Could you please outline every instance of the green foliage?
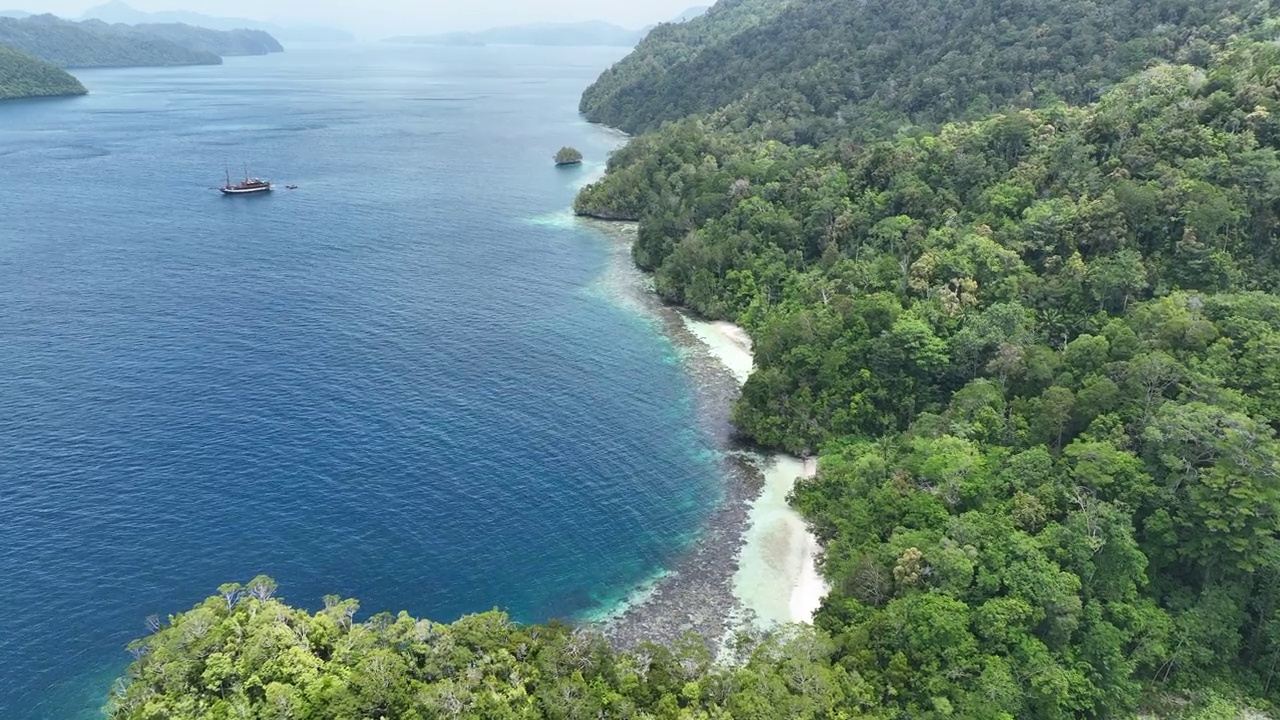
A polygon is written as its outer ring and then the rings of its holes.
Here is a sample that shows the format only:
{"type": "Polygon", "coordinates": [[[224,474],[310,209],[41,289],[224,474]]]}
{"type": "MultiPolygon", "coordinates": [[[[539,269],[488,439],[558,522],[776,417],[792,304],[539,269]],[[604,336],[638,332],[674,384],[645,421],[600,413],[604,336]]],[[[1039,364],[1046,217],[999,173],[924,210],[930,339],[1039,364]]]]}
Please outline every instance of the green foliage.
{"type": "Polygon", "coordinates": [[[189,48],[158,35],[140,31],[125,25],[111,25],[95,20],[72,22],[49,15],[39,15],[21,19],[0,17],[0,44],[41,59],[60,67],[115,67],[220,64],[223,59],[213,52],[189,48]]]}
{"type": "Polygon", "coordinates": [[[1105,86],[1144,68],[1153,58],[1194,64],[1207,61],[1214,45],[1239,32],[1258,28],[1269,16],[1271,3],[1248,0],[1118,0],[1107,4],[1070,0],[1032,3],[979,0],[961,3],[945,0],[847,2],[843,0],[746,0],[720,3],[705,16],[682,25],[659,27],[626,59],[605,74],[584,94],[581,108],[589,119],[638,133],[690,115],[721,111],[733,125],[753,126],[770,137],[798,143],[851,135],[873,139],[907,122],[926,123],[981,116],[1006,106],[1031,107],[1059,98],[1073,103],[1092,102],[1105,86]]]}
{"type": "Polygon", "coordinates": [[[555,624],[525,627],[497,611],[465,617],[450,625],[383,613],[357,622],[358,602],[330,595],[314,615],[274,598],[275,582],[260,576],[245,586],[230,584],[187,612],[170,617],[154,634],[129,646],[136,659],[110,696],[106,711],[110,720],[217,720],[244,717],[304,720],[467,718],[757,718],[761,720],[835,717],[833,709],[856,706],[868,700],[873,690],[853,674],[831,663],[833,647],[821,631],[799,629],[740,648],[745,662],[734,668],[714,666],[701,640],[691,640],[672,647],[644,646],[631,653],[615,652],[598,632],[555,624]]]}
{"type": "MultiPolygon", "coordinates": [[[[586,215],[642,219],[634,254],[663,297],[704,315],[743,322],[756,337],[758,371],[745,390],[735,420],[745,436],[767,445],[808,452],[843,434],[872,435],[905,429],[921,412],[938,413],[950,395],[981,375],[1009,388],[1046,386],[1062,371],[1074,373],[1080,387],[1025,399],[1037,409],[1026,430],[1053,446],[1086,415],[1108,412],[1125,384],[1107,372],[1107,321],[1148,298],[1179,288],[1207,293],[1272,288],[1280,281],[1280,266],[1271,239],[1277,227],[1273,199],[1280,191],[1280,137],[1272,128],[1278,93],[1255,69],[1276,54],[1270,45],[1239,42],[1207,70],[1161,64],[1115,86],[1091,107],[1014,111],[853,149],[840,143],[813,148],[750,140],[698,118],[687,119],[638,138],[611,158],[608,177],[582,191],[576,209],[586,215]]],[[[1212,361],[1239,366],[1242,347],[1252,342],[1248,374],[1226,372],[1252,409],[1280,418],[1269,344],[1238,323],[1229,329],[1241,343],[1219,345],[1212,361]]],[[[1146,328],[1118,326],[1111,330],[1142,338],[1146,328]]],[[[1145,368],[1160,378],[1161,355],[1153,355],[1145,368]]]]}
{"type": "Polygon", "coordinates": [[[82,84],[69,74],[53,65],[0,45],[0,100],[6,99],[53,96],[81,95],[87,92],[82,84]]]}
{"type": "Polygon", "coordinates": [[[113,25],[113,29],[120,32],[163,39],[192,51],[217,55],[223,57],[261,55],[283,51],[283,47],[275,38],[265,31],[250,29],[216,30],[179,23],[150,23],[131,26],[113,25]]]}
{"type": "MultiPolygon", "coordinates": [[[[1078,396],[1085,378],[1063,371],[1046,387],[1019,388],[982,378],[955,393],[941,415],[921,417],[903,434],[851,445],[824,457],[818,477],[797,487],[796,502],[825,543],[825,572],[835,588],[818,620],[848,653],[839,662],[871,681],[892,670],[899,653],[908,661],[910,683],[884,700],[913,716],[940,695],[956,708],[993,692],[982,673],[961,664],[995,656],[1027,671],[1015,675],[998,710],[1016,717],[1110,717],[1134,711],[1150,679],[1173,688],[1235,678],[1249,686],[1271,666],[1256,665],[1244,639],[1269,633],[1276,599],[1271,577],[1280,522],[1279,446],[1269,425],[1228,407],[1200,402],[1198,388],[1228,385],[1229,379],[1195,374],[1211,348],[1199,342],[1154,359],[1146,350],[1126,359],[1111,352],[1091,360],[1085,347],[1103,351],[1096,337],[1080,336],[1063,355],[1092,367],[1100,363],[1124,390],[1110,413],[1094,416],[1069,407],[1060,415],[1045,411],[1052,395],[1078,396]],[[927,660],[909,638],[884,627],[904,627],[903,604],[934,595],[962,603],[972,614],[964,632],[946,640],[945,647],[970,646],[962,658],[927,660]],[[1171,385],[1159,379],[1172,376],[1186,378],[1171,385]],[[875,638],[874,654],[863,648],[875,638]]],[[[1160,325],[1145,329],[1150,337],[1201,322],[1199,296],[1179,295],[1137,307],[1122,323],[1131,328],[1150,314],[1167,315],[1160,325]]],[[[949,616],[935,604],[918,624],[945,628],[949,616]]]]}
{"type": "Polygon", "coordinates": [[[564,146],[555,154],[554,159],[557,165],[571,165],[581,163],[583,159],[582,153],[575,148],[564,146]]]}
{"type": "Polygon", "coordinates": [[[694,109],[661,107],[662,98],[641,90],[645,85],[661,81],[676,83],[687,77],[683,72],[685,64],[702,53],[730,40],[746,30],[763,26],[778,16],[792,0],[721,0],[704,14],[685,23],[664,23],[653,28],[627,57],[605,72],[583,95],[580,108],[591,120],[634,131],[655,126],[664,119],[676,119],[692,113],[694,109]]]}
{"type": "MultiPolygon", "coordinates": [[[[634,255],[666,300],[749,328],[757,365],[733,414],[738,432],[760,445],[822,455],[817,478],[799,484],[792,499],[824,544],[823,569],[833,589],[816,619],[835,644],[835,664],[875,689],[867,710],[896,718],[1130,717],[1145,703],[1209,687],[1280,702],[1280,545],[1280,355],[1280,261],[1273,238],[1280,234],[1280,90],[1274,20],[1266,3],[1048,3],[995,7],[996,3],[857,4],[794,0],[757,27],[716,34],[714,21],[657,61],[637,51],[583,97],[589,116],[644,133],[611,158],[607,177],[580,194],[578,211],[640,220],[634,255]]],[[[1230,706],[1211,697],[1202,717],[1230,706]]]]}

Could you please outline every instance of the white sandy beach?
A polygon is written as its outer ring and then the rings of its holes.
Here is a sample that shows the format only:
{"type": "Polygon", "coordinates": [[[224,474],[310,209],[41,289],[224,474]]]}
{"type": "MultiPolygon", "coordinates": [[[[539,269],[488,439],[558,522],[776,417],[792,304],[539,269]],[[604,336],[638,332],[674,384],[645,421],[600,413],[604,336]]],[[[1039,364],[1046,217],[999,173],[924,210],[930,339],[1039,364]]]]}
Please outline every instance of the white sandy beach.
{"type": "MultiPolygon", "coordinates": [[[[749,457],[758,464],[764,475],[764,488],[750,509],[748,525],[739,558],[739,568],[734,580],[734,594],[760,625],[766,626],[789,622],[810,623],[828,589],[816,568],[815,559],[820,547],[800,516],[787,502],[787,496],[799,477],[811,477],[816,470],[816,462],[783,454],[753,455],[749,457]]],[[[687,327],[728,369],[740,383],[745,383],[754,367],[750,338],[742,328],[729,323],[699,321],[685,316],[684,320],[687,327]]]]}

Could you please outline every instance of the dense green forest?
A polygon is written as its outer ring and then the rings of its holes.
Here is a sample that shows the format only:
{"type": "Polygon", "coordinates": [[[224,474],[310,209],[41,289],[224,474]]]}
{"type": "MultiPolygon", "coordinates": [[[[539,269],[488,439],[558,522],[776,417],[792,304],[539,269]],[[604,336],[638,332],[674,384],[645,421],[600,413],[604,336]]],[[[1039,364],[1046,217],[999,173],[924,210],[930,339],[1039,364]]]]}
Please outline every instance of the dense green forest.
{"type": "Polygon", "coordinates": [[[646,646],[629,653],[614,652],[600,632],[555,624],[523,628],[498,611],[466,617],[450,625],[383,613],[357,623],[358,602],[331,595],[314,615],[274,600],[275,584],[262,576],[244,586],[226,585],[202,604],[172,619],[151,636],[130,646],[137,660],[111,696],[107,709],[110,720],[216,718],[278,718],[424,720],[431,718],[483,718],[493,720],[527,718],[792,718],[833,717],[839,706],[870,695],[870,689],[830,661],[832,645],[821,633],[800,628],[779,637],[740,643],[741,667],[715,667],[704,643],[692,640],[676,647],[646,646]]]}
{"type": "MultiPolygon", "coordinates": [[[[721,0],[706,13],[687,22],[661,24],[651,30],[628,56],[605,72],[583,94],[580,110],[591,120],[634,132],[659,124],[662,120],[682,117],[683,113],[672,115],[663,112],[663,116],[639,116],[637,110],[622,106],[627,103],[641,101],[642,86],[678,72],[676,68],[701,53],[706,48],[730,41],[735,35],[758,26],[777,16],[787,6],[788,0],[721,0]]],[[[742,82],[745,78],[736,78],[734,82],[742,82]]]]}
{"type": "Polygon", "coordinates": [[[684,25],[663,26],[646,38],[632,55],[605,74],[583,95],[581,108],[589,119],[633,132],[655,129],[663,122],[730,107],[739,125],[751,124],[771,136],[791,142],[813,142],[839,136],[872,139],[901,124],[975,118],[1007,106],[1030,107],[1058,98],[1072,103],[1093,102],[1104,87],[1143,68],[1151,58],[1203,64],[1222,40],[1269,17],[1271,3],[1252,0],[1147,0],[1023,2],[1019,0],[867,0],[742,0],[720,3],[713,11],[684,25]]]}
{"type": "MultiPolygon", "coordinates": [[[[1275,250],[1280,191],[1280,74],[1274,24],[1259,16],[1227,37],[1179,63],[1154,64],[1111,86],[1091,104],[1071,105],[1054,93],[1035,109],[1011,109],[973,121],[913,127],[864,142],[856,131],[815,144],[782,142],[740,103],[642,135],[612,158],[609,177],[579,197],[580,212],[643,220],[634,253],[664,297],[708,316],[739,321],[753,334],[757,366],[734,413],[738,430],[760,445],[822,454],[819,477],[798,487],[794,498],[825,544],[824,571],[834,588],[817,619],[837,644],[836,663],[883,691],[877,702],[906,717],[1125,717],[1154,695],[1213,686],[1275,702],[1280,652],[1280,552],[1279,377],[1272,353],[1280,340],[1280,260],[1275,250]]],[[[1152,26],[1161,36],[1211,36],[1201,28],[1152,26]]],[[[969,113],[941,95],[927,116],[969,113]]]]}
{"type": "Polygon", "coordinates": [[[1238,703],[1273,710],[1280,700],[1280,269],[1280,28],[1268,3],[919,2],[911,4],[746,0],[720,3],[706,18],[657,32],[583,96],[590,117],[646,130],[611,158],[607,176],[578,197],[579,213],[641,221],[633,253],[664,298],[705,316],[739,322],[753,335],[756,367],[733,414],[742,437],[764,446],[820,455],[818,476],[798,484],[792,499],[824,544],[821,568],[833,588],[810,629],[741,641],[734,663],[710,664],[700,643],[616,651],[586,629],[511,626],[502,615],[481,615],[447,626],[381,615],[359,625],[336,597],[315,617],[260,599],[212,599],[133,646],[140,659],[112,701],[113,719],[244,716],[435,718],[1009,718],[1238,717],[1238,703]]]}
{"type": "Polygon", "coordinates": [[[84,86],[75,78],[58,67],[0,45],[0,100],[22,98],[76,95],[86,94],[84,86]]]}
{"type": "Polygon", "coordinates": [[[575,165],[580,164],[583,160],[583,156],[581,152],[574,147],[564,146],[554,156],[555,163],[560,166],[567,165],[575,165]]]}
{"type": "Polygon", "coordinates": [[[168,66],[175,65],[221,64],[221,57],[209,52],[197,52],[160,38],[122,33],[99,21],[71,22],[48,14],[21,19],[0,17],[0,45],[4,45],[65,68],[84,67],[168,66]]]}
{"type": "Polygon", "coordinates": [[[218,31],[177,24],[141,25],[112,25],[96,20],[73,22],[50,15],[40,15],[21,19],[0,17],[0,44],[64,68],[85,67],[173,66],[182,65],[221,64],[223,55],[253,55],[281,51],[278,42],[265,32],[249,30],[218,31]]]}

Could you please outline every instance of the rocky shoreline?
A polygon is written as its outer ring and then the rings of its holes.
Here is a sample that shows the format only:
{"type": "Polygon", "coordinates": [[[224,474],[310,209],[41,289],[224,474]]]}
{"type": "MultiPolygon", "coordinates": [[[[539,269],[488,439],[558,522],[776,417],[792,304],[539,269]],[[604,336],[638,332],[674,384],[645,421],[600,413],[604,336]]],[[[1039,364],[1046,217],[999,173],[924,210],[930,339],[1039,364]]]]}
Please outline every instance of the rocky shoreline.
{"type": "Polygon", "coordinates": [[[713,446],[721,452],[722,499],[701,527],[698,541],[661,578],[601,623],[606,634],[619,648],[630,648],[645,642],[669,643],[694,632],[713,649],[723,648],[733,632],[751,627],[752,613],[735,594],[735,581],[752,507],[764,488],[763,459],[734,441],[729,412],[740,393],[740,379],[691,331],[681,311],[663,303],[652,290],[651,279],[636,268],[629,252],[636,233],[636,224],[582,220],[607,241],[611,255],[605,281],[613,297],[660,323],[660,331],[677,346],[694,387],[698,419],[713,446]]]}

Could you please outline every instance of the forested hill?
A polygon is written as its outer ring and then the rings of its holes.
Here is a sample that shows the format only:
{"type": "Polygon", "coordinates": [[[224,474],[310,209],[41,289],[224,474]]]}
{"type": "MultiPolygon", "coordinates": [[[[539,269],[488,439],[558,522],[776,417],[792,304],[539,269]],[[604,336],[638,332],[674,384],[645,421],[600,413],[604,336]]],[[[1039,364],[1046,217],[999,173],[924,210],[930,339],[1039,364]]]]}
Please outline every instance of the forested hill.
{"type": "Polygon", "coordinates": [[[22,98],[80,95],[87,93],[84,86],[72,76],[54,65],[18,52],[6,47],[0,46],[0,100],[22,98]]]}
{"type": "Polygon", "coordinates": [[[221,64],[221,57],[211,52],[192,50],[162,38],[124,32],[99,21],[70,22],[48,14],[21,19],[0,18],[0,45],[4,45],[62,67],[113,67],[221,64]]]}
{"type": "Polygon", "coordinates": [[[736,104],[735,120],[767,125],[779,139],[810,141],[837,134],[873,137],[876,132],[905,122],[924,123],[979,116],[1010,105],[1030,107],[1056,96],[1070,103],[1094,101],[1106,86],[1131,74],[1155,58],[1177,62],[1205,63],[1210,47],[1270,16],[1270,3],[1247,0],[1147,0],[1023,2],[1017,0],[877,0],[744,0],[720,3],[709,13],[684,25],[661,27],[584,94],[581,109],[589,119],[636,133],[667,121],[736,104]]]}
{"type": "Polygon", "coordinates": [[[253,29],[215,30],[179,23],[161,23],[163,24],[111,25],[115,30],[128,34],[140,34],[167,40],[190,50],[215,54],[224,57],[262,55],[284,51],[282,45],[268,32],[253,29]]]}
{"type": "Polygon", "coordinates": [[[794,720],[847,717],[833,712],[837,703],[866,691],[855,677],[829,665],[827,640],[809,629],[741,647],[743,667],[716,667],[706,647],[695,641],[670,648],[651,646],[634,653],[615,652],[600,632],[557,623],[524,628],[499,611],[465,617],[449,625],[385,612],[361,621],[358,601],[329,595],[315,614],[288,606],[273,596],[277,587],[269,578],[259,577],[245,585],[231,584],[187,612],[151,621],[158,632],[129,646],[137,660],[111,694],[105,711],[109,720],[222,720],[233,718],[308,720],[539,720],[700,720],[794,720]],[[801,682],[810,688],[805,694],[790,690],[801,682]]]}
{"type": "Polygon", "coordinates": [[[816,620],[836,644],[830,661],[875,689],[859,710],[873,717],[1051,718],[1189,714],[1198,701],[1220,706],[1202,717],[1237,717],[1215,693],[1273,708],[1280,699],[1280,313],[1280,48],[1271,4],[1230,2],[854,3],[797,0],[753,29],[668,48],[662,61],[625,60],[583,98],[591,117],[645,132],[612,156],[607,176],[578,197],[579,213],[641,220],[634,255],[666,299],[706,316],[737,321],[753,336],[756,366],[733,416],[742,436],[761,445],[820,455],[818,477],[799,485],[793,498],[824,544],[822,570],[833,588],[816,620]]]}
{"type": "MultiPolygon", "coordinates": [[[[682,23],[664,23],[653,28],[627,57],[607,70],[584,93],[579,109],[591,120],[633,132],[638,132],[659,122],[660,108],[649,105],[663,100],[652,89],[658,80],[672,74],[680,77],[679,67],[690,62],[701,53],[713,47],[730,42],[738,34],[766,23],[778,15],[790,0],[722,0],[704,14],[682,23]]],[[[672,119],[689,114],[695,110],[680,110],[672,119]]]]}
{"type": "Polygon", "coordinates": [[[218,31],[179,24],[113,25],[97,20],[73,22],[50,15],[41,15],[21,19],[0,17],[0,44],[62,67],[112,67],[220,64],[223,56],[265,54],[283,49],[271,35],[257,30],[218,31]]]}
{"type": "Polygon", "coordinates": [[[571,47],[578,46],[607,46],[634,47],[643,36],[642,32],[599,21],[588,21],[573,23],[547,23],[494,27],[486,30],[471,32],[454,32],[431,35],[390,37],[387,42],[436,45],[527,45],[571,47]]]}

